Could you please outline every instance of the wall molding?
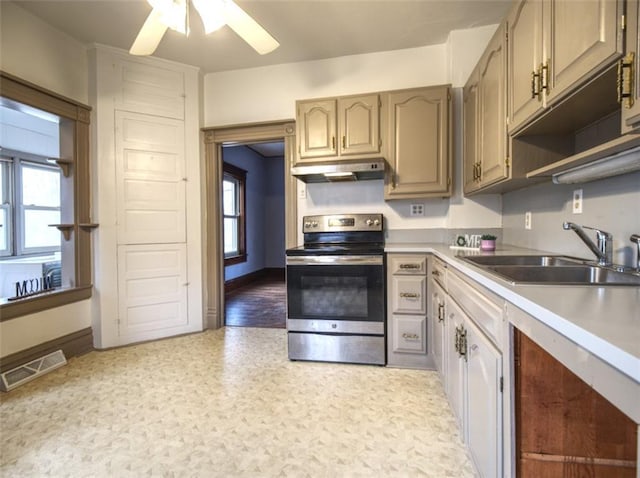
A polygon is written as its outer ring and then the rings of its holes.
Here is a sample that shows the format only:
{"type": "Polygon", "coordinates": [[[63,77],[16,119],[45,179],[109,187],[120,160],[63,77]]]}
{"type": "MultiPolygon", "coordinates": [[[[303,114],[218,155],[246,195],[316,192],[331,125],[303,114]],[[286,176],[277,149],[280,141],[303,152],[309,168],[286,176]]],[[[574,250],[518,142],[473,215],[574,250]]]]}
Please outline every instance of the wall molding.
{"type": "Polygon", "coordinates": [[[43,343],[1,358],[0,361],[0,373],[10,370],[57,350],[61,349],[67,359],[85,354],[94,350],[93,343],[93,332],[91,327],[89,327],[78,331],[43,343]]]}

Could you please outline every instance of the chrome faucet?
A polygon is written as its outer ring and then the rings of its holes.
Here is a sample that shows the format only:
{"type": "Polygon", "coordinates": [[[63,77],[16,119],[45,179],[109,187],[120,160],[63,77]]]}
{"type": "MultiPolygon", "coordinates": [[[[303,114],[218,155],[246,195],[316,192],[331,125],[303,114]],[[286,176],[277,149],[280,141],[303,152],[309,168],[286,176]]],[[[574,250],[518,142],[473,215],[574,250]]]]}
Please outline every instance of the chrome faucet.
{"type": "Polygon", "coordinates": [[[592,227],[582,226],[569,222],[563,222],[563,229],[568,230],[572,229],[596,256],[598,259],[598,265],[603,266],[611,266],[613,263],[613,236],[609,233],[592,227]],[[583,229],[588,229],[596,231],[597,245],[586,235],[583,229]]]}
{"type": "Polygon", "coordinates": [[[637,259],[636,270],[638,272],[640,272],[640,235],[636,234],[632,234],[630,237],[630,241],[636,244],[637,252],[637,254],[636,259],[637,259]]]}

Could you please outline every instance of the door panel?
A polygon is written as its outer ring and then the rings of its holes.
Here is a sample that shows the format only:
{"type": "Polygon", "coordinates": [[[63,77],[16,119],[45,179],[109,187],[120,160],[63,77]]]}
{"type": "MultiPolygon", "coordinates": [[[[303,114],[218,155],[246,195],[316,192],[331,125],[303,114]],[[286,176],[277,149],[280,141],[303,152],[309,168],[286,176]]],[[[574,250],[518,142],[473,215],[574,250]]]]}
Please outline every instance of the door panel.
{"type": "Polygon", "coordinates": [[[186,189],[184,145],[184,124],[180,121],[124,112],[116,112],[116,176],[117,182],[118,244],[178,243],[186,241],[186,189]]]}
{"type": "Polygon", "coordinates": [[[375,94],[365,96],[338,98],[338,106],[341,143],[340,144],[340,155],[375,153],[379,152],[379,96],[375,94]]]}
{"type": "Polygon", "coordinates": [[[119,321],[119,335],[133,341],[172,335],[181,332],[175,329],[188,326],[187,299],[186,244],[167,244],[165,245],[139,245],[135,246],[123,245],[118,247],[119,321]]]}

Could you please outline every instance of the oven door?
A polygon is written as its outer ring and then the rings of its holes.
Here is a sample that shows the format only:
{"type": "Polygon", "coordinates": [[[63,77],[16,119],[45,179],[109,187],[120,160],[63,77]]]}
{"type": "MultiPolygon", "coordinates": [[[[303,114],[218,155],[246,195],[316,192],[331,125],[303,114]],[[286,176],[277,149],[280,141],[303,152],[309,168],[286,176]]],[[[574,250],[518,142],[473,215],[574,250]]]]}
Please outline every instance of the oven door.
{"type": "Polygon", "coordinates": [[[384,256],[330,255],[326,256],[287,256],[287,301],[289,321],[311,320],[320,324],[330,321],[334,330],[326,330],[330,332],[367,333],[363,330],[343,330],[350,327],[346,322],[357,322],[359,327],[375,324],[375,330],[380,330],[385,318],[384,283],[384,256]]]}

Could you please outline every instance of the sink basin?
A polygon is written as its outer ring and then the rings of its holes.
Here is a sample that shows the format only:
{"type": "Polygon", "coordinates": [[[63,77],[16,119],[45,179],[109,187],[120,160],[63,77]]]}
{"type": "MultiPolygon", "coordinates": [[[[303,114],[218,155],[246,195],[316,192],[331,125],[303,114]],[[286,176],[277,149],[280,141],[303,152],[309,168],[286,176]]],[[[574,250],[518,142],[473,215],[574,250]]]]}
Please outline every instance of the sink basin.
{"type": "Polygon", "coordinates": [[[580,265],[585,264],[586,260],[565,256],[537,255],[492,255],[490,256],[465,256],[461,258],[472,263],[483,266],[503,265],[526,266],[555,266],[580,265]]]}
{"type": "Polygon", "coordinates": [[[575,264],[567,266],[560,265],[554,266],[487,266],[486,269],[514,283],[566,285],[615,285],[640,286],[640,276],[633,274],[616,271],[596,266],[575,264]]]}

